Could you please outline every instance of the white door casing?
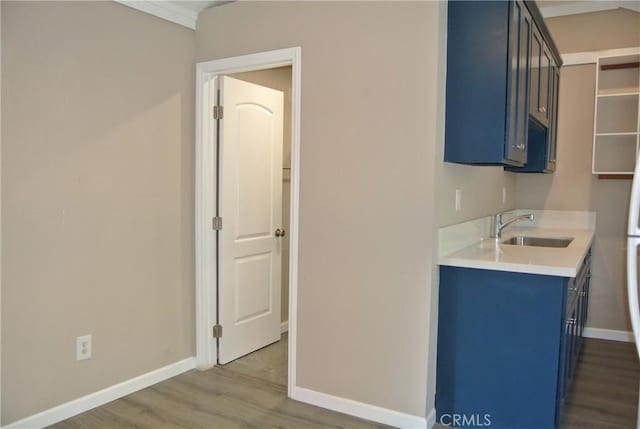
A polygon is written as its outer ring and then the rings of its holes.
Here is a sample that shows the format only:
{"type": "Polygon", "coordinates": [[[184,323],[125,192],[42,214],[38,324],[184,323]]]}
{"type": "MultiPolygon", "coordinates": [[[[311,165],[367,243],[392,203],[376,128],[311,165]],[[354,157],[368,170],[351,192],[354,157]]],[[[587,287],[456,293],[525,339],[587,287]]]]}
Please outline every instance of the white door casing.
{"type": "Polygon", "coordinates": [[[196,367],[202,371],[216,365],[217,343],[212,334],[212,328],[216,321],[216,311],[218,300],[215,288],[217,252],[215,232],[212,228],[212,218],[215,214],[215,179],[217,172],[217,154],[215,148],[215,122],[212,117],[212,106],[216,103],[211,90],[216,76],[286,66],[292,66],[291,123],[291,165],[290,178],[291,182],[290,217],[288,236],[290,245],[289,270],[288,376],[287,381],[289,397],[298,397],[297,376],[297,306],[298,274],[300,170],[302,78],[302,48],[293,47],[201,62],[196,64],[195,203],[195,283],[196,367]]]}
{"type": "Polygon", "coordinates": [[[219,211],[223,224],[219,237],[219,322],[224,330],[219,345],[218,363],[224,364],[276,341],[280,339],[281,255],[283,240],[275,235],[276,228],[282,229],[282,162],[283,140],[283,92],[225,76],[218,79],[223,118],[220,122],[220,158],[219,211]]]}

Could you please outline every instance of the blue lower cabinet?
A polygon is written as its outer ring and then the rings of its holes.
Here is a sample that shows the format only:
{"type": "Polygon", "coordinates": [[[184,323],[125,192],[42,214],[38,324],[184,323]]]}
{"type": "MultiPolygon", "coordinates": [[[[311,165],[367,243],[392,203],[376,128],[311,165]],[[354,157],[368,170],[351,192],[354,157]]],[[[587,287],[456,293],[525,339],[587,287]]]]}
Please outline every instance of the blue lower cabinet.
{"type": "MultiPolygon", "coordinates": [[[[482,427],[514,429],[534,429],[557,428],[563,399],[576,362],[579,342],[571,339],[581,332],[572,328],[586,319],[586,310],[571,310],[582,313],[580,318],[568,314],[568,305],[573,305],[581,291],[588,292],[584,286],[581,290],[577,285],[578,280],[563,277],[441,266],[440,273],[436,405],[438,422],[459,427],[482,427]]],[[[587,303],[585,297],[579,303],[587,303]]]]}

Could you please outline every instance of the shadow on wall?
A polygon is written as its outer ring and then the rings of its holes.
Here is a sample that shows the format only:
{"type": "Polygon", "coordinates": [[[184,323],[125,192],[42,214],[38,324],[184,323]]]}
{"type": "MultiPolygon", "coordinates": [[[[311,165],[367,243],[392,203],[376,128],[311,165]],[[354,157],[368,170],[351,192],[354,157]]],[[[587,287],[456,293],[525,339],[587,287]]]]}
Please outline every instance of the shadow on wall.
{"type": "Polygon", "coordinates": [[[631,329],[627,313],[625,268],[626,248],[626,223],[631,182],[627,180],[600,180],[591,173],[595,88],[595,64],[563,67],[561,73],[558,128],[558,158],[557,169],[554,174],[518,174],[516,181],[516,206],[521,208],[560,210],[588,210],[597,212],[596,239],[594,245],[593,272],[588,327],[627,331],[631,329]]]}

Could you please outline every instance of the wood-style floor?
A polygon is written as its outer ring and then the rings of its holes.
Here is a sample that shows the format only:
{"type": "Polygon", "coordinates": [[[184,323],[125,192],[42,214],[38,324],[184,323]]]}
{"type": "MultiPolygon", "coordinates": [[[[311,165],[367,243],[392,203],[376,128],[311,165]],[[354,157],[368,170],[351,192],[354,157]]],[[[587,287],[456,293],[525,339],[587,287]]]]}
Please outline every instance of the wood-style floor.
{"type": "MultiPolygon", "coordinates": [[[[638,391],[640,376],[640,366],[634,344],[585,338],[575,376],[562,412],[560,429],[636,429],[636,415],[638,403],[638,391]]],[[[435,429],[443,429],[448,427],[436,424],[435,429]]]]}
{"type": "Polygon", "coordinates": [[[640,374],[640,366],[634,344],[619,342],[590,339],[585,339],[575,377],[562,416],[562,429],[636,429],[636,416],[638,404],[638,394],[640,374]]]}
{"type": "Polygon", "coordinates": [[[58,429],[147,428],[153,429],[176,428],[188,429],[195,428],[212,429],[257,428],[364,429],[388,427],[292,400],[287,398],[287,338],[285,333],[281,341],[224,366],[205,371],[193,370],[61,422],[51,427],[58,429]]]}
{"type": "MultiPolygon", "coordinates": [[[[226,365],[202,372],[191,371],[59,423],[53,427],[59,429],[96,428],[205,428],[209,429],[244,428],[354,428],[386,428],[380,425],[291,400],[286,397],[287,361],[287,335],[281,341],[226,365]]],[[[640,376],[640,366],[634,344],[590,339],[585,339],[582,353],[573,384],[563,412],[561,429],[635,429],[638,398],[638,383],[640,376]]],[[[446,428],[437,424],[435,428],[446,428]]]]}

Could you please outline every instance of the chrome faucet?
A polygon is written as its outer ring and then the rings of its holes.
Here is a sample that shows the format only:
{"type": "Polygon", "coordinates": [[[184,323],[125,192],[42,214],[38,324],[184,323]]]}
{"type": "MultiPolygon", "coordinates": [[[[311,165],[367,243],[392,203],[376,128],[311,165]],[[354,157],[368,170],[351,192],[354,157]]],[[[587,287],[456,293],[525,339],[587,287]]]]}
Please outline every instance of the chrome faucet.
{"type": "Polygon", "coordinates": [[[500,240],[502,235],[502,231],[508,226],[514,223],[526,220],[534,221],[534,214],[531,213],[522,215],[516,216],[504,222],[503,221],[503,215],[508,212],[502,212],[504,213],[499,213],[494,216],[494,236],[496,240],[500,240]]]}

